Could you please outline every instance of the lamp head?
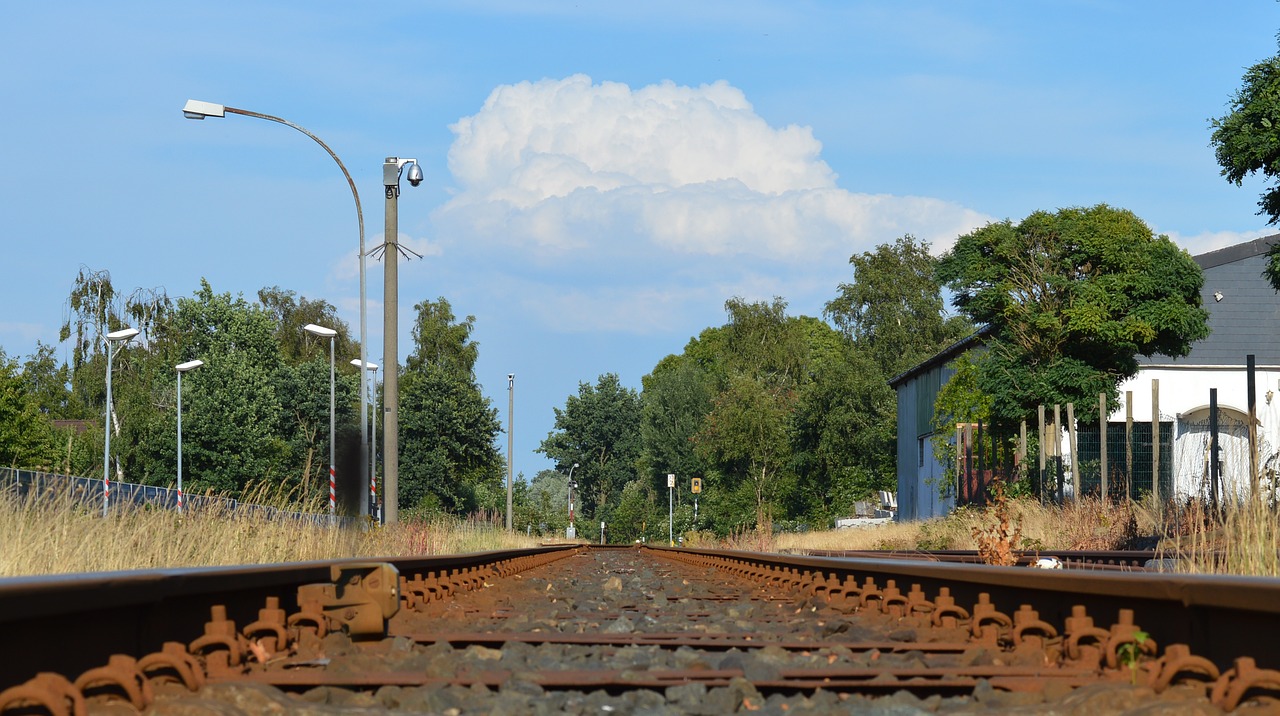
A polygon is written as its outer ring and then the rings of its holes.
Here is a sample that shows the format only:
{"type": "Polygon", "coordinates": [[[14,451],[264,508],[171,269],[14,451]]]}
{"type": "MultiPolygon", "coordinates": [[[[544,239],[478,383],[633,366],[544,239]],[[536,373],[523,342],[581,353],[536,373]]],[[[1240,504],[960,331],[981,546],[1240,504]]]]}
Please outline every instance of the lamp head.
{"type": "Polygon", "coordinates": [[[423,180],[423,173],[419,165],[414,161],[408,162],[406,178],[411,185],[415,187],[419,186],[423,180]]]}
{"type": "Polygon", "coordinates": [[[128,341],[140,333],[138,329],[129,327],[105,334],[106,341],[115,342],[128,341]]]}
{"type": "Polygon", "coordinates": [[[191,119],[202,120],[208,117],[225,117],[225,108],[223,105],[195,100],[188,100],[183,109],[184,117],[191,119]]]}
{"type": "Polygon", "coordinates": [[[304,326],[304,330],[309,333],[322,337],[332,338],[337,335],[337,332],[333,329],[314,324],[308,324],[304,326]]]}
{"type": "Polygon", "coordinates": [[[198,359],[182,363],[175,366],[177,371],[181,373],[200,367],[205,363],[201,360],[198,359]]]}
{"type": "Polygon", "coordinates": [[[370,362],[366,363],[358,359],[353,359],[349,362],[358,368],[363,367],[370,371],[377,371],[379,367],[378,364],[370,362]]]}

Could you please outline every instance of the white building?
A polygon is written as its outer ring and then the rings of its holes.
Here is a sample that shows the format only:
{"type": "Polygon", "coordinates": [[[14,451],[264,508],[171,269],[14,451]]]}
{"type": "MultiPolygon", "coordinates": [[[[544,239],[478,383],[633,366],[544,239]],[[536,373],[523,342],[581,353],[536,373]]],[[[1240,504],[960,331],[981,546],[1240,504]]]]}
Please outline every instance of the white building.
{"type": "MultiPolygon", "coordinates": [[[[1158,381],[1161,443],[1159,493],[1181,497],[1208,494],[1210,389],[1217,389],[1220,475],[1223,495],[1245,496],[1249,488],[1247,356],[1255,356],[1254,393],[1260,478],[1265,487],[1280,470],[1280,296],[1262,276],[1269,247],[1280,242],[1280,233],[1193,257],[1204,273],[1202,301],[1209,314],[1210,337],[1194,345],[1188,356],[1174,360],[1163,356],[1143,357],[1138,375],[1120,386],[1121,406],[1108,417],[1108,471],[1111,493],[1123,495],[1125,474],[1124,433],[1128,413],[1133,415],[1134,436],[1132,484],[1136,492],[1150,490],[1153,381],[1158,381]],[[1124,405],[1127,393],[1132,395],[1131,405],[1124,405]]],[[[955,496],[939,488],[943,470],[931,447],[933,401],[953,372],[947,365],[960,354],[981,346],[979,336],[969,337],[890,381],[898,396],[898,443],[897,458],[899,519],[920,519],[947,514],[955,505],[955,496]]],[[[1080,465],[1093,467],[1093,474],[1081,476],[1085,493],[1098,490],[1097,425],[1078,427],[1080,465]]]]}

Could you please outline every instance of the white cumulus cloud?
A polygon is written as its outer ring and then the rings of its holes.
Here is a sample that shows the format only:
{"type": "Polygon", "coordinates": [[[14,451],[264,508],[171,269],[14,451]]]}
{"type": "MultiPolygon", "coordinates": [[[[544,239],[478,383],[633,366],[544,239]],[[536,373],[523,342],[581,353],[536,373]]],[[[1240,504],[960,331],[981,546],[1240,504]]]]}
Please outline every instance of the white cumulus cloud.
{"type": "MultiPolygon", "coordinates": [[[[434,216],[444,250],[499,252],[523,265],[624,266],[649,285],[674,273],[706,279],[705,285],[726,286],[766,271],[808,287],[816,274],[828,276],[830,296],[847,276],[847,257],[908,233],[944,246],[990,218],[953,203],[933,198],[854,193],[838,187],[836,174],[821,157],[822,145],[808,126],[772,126],[756,112],[742,91],[723,81],[693,87],[664,82],[638,88],[576,76],[499,86],[476,113],[450,126],[456,136],[447,160],[456,184],[452,197],[434,216]]],[[[624,271],[612,272],[607,295],[617,295],[624,271]]],[[[635,329],[634,312],[618,309],[601,315],[633,316],[622,329],[635,329]]],[[[574,296],[592,290],[578,281],[574,296]]]]}

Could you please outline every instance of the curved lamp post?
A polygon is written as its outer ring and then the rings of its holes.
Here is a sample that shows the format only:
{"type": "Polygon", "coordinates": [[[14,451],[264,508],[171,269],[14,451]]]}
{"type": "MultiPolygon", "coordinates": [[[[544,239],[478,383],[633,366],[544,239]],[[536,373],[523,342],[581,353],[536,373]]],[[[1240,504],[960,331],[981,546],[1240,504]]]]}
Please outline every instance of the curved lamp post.
{"type": "Polygon", "coordinates": [[[334,464],[335,456],[335,430],[336,426],[335,411],[335,375],[334,352],[334,340],[337,334],[335,330],[315,324],[306,324],[303,330],[319,337],[325,337],[329,339],[329,347],[331,374],[330,389],[329,461],[329,509],[331,521],[336,517],[336,469],[334,464]]]}
{"type": "Polygon", "coordinates": [[[105,334],[107,358],[106,385],[105,431],[104,435],[103,516],[107,516],[109,507],[110,479],[109,447],[111,434],[112,393],[112,360],[114,355],[126,343],[139,334],[139,329],[129,327],[105,334]]]}
{"type": "Polygon", "coordinates": [[[177,505],[180,516],[184,509],[182,443],[182,374],[199,367],[204,364],[202,360],[192,360],[175,366],[177,373],[177,493],[178,497],[177,505]]]}
{"type": "MultiPolygon", "coordinates": [[[[377,500],[376,467],[376,428],[377,422],[376,418],[369,422],[372,432],[370,437],[369,464],[369,482],[368,487],[370,504],[369,515],[373,517],[376,524],[380,524],[382,517],[381,510],[377,500]]],[[[353,359],[349,362],[358,368],[363,367],[370,372],[370,402],[372,410],[375,414],[377,409],[376,392],[376,373],[379,367],[376,363],[365,363],[359,359],[353,359]]]]}
{"type": "MultiPolygon", "coordinates": [[[[359,229],[360,339],[361,361],[367,361],[366,275],[366,256],[363,218],[360,200],[354,181],[342,162],[333,150],[319,138],[304,128],[279,117],[197,100],[188,100],[183,109],[184,116],[189,119],[202,120],[208,117],[224,117],[226,113],[236,114],[268,120],[288,126],[306,135],[322,147],[338,165],[349,185],[356,206],[359,229]]],[[[360,418],[363,425],[368,419],[368,404],[366,398],[366,384],[363,370],[360,379],[360,418]]],[[[369,447],[362,430],[361,446],[362,464],[369,447]]],[[[365,506],[361,505],[361,512],[366,513],[365,506]]],[[[417,181],[421,181],[420,169],[417,181]]]]}

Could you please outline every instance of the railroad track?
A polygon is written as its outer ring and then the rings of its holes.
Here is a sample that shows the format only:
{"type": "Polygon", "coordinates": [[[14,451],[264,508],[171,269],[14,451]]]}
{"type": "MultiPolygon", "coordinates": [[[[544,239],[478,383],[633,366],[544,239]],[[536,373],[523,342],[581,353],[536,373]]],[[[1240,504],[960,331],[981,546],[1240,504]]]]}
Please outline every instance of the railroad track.
{"type": "Polygon", "coordinates": [[[802,708],[855,713],[875,703],[888,707],[1004,709],[1117,713],[1164,700],[1170,712],[1260,711],[1280,704],[1280,588],[1275,580],[1192,577],[1109,571],[1048,571],[899,559],[783,555],[680,549],[564,546],[443,557],[0,580],[0,625],[6,658],[0,661],[0,713],[72,714],[125,705],[162,713],[216,702],[218,713],[277,711],[332,713],[395,710],[451,713],[598,711],[701,713],[802,708]]]}

